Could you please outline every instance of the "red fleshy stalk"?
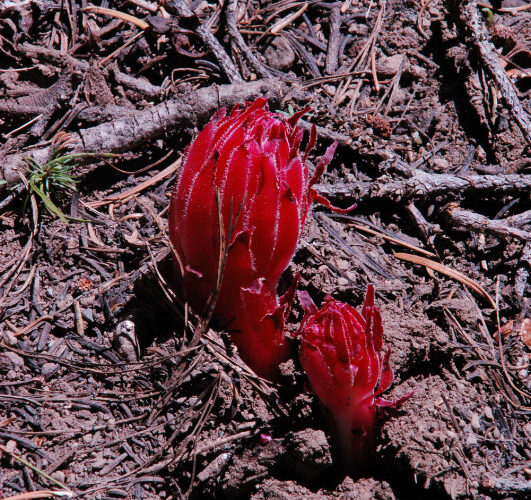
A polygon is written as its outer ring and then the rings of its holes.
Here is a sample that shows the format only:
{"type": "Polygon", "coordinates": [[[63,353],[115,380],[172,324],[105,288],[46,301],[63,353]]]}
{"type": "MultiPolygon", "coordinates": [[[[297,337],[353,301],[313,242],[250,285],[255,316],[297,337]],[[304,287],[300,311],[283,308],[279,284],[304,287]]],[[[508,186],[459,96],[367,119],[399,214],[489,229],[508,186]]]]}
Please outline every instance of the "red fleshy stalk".
{"type": "Polygon", "coordinates": [[[221,286],[213,316],[218,323],[228,330],[242,357],[258,374],[268,378],[275,378],[279,363],[288,358],[288,348],[284,336],[285,318],[291,303],[290,297],[277,297],[277,284],[293,255],[312,201],[324,202],[312,188],[333,156],[337,144],[331,146],[318,164],[315,175],[309,180],[306,156],[315,143],[316,133],[312,131],[304,156],[298,151],[304,133],[296,124],[306,109],[286,120],[281,115],[269,112],[266,99],[260,98],[242,109],[235,107],[228,117],[225,109],[219,110],[187,150],[185,160],[173,192],[169,212],[169,234],[177,257],[184,269],[183,283],[187,299],[196,312],[201,314],[215,285],[219,261],[219,226],[215,191],[219,191],[219,205],[228,242],[228,252],[221,286]]]}
{"type": "Polygon", "coordinates": [[[373,451],[376,427],[376,410],[378,406],[396,406],[402,404],[411,394],[396,401],[386,401],[377,397],[392,384],[393,374],[390,365],[390,350],[383,350],[383,330],[380,311],[374,304],[374,288],[369,284],[361,315],[351,306],[327,296],[324,305],[318,310],[306,292],[299,292],[299,297],[306,312],[300,330],[301,345],[300,350],[300,361],[310,381],[311,386],[323,404],[332,414],[343,456],[347,463],[359,469],[365,464],[373,451]]]}

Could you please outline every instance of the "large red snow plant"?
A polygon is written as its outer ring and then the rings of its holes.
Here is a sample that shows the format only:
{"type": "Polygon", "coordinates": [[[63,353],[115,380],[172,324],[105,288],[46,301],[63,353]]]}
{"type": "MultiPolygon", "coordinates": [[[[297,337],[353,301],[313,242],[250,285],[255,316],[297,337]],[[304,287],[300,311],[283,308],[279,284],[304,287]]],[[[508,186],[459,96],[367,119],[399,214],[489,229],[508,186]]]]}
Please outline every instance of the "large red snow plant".
{"type": "Polygon", "coordinates": [[[337,437],[346,463],[356,467],[363,467],[373,450],[376,426],[376,411],[379,406],[396,406],[404,402],[411,394],[405,396],[396,401],[384,400],[378,396],[390,387],[393,379],[393,373],[390,364],[390,349],[384,351],[382,322],[379,309],[374,304],[374,288],[369,284],[361,314],[348,304],[337,301],[330,296],[326,297],[323,307],[319,310],[305,291],[298,293],[305,312],[299,333],[301,339],[300,360],[314,391],[333,418],[337,433],[337,437]]]}
{"type": "Polygon", "coordinates": [[[220,109],[188,148],[183,166],[172,195],[169,214],[169,232],[176,256],[184,271],[183,282],[187,300],[199,315],[203,312],[215,286],[220,259],[219,218],[221,214],[228,252],[221,285],[213,316],[218,324],[230,332],[242,358],[261,376],[274,379],[279,364],[289,355],[284,335],[284,322],[291,304],[292,293],[277,297],[277,284],[293,255],[312,201],[330,205],[312,189],[334,154],[336,144],[331,145],[318,163],[311,180],[306,159],[316,140],[314,127],[303,155],[298,151],[304,133],[296,124],[306,109],[287,119],[269,111],[266,99],[259,98],[242,109],[237,107],[227,116],[225,109],[220,109]]]}

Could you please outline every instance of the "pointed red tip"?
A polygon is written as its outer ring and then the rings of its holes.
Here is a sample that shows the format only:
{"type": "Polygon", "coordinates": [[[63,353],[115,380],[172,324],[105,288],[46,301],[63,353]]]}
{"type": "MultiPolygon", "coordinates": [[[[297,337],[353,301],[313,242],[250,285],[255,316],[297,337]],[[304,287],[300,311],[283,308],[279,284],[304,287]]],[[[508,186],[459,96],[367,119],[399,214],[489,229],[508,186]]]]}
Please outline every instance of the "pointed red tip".
{"type": "Polygon", "coordinates": [[[374,289],[373,285],[369,284],[367,288],[367,290],[364,302],[362,309],[362,314],[363,318],[367,321],[372,309],[374,306],[374,289]]]}

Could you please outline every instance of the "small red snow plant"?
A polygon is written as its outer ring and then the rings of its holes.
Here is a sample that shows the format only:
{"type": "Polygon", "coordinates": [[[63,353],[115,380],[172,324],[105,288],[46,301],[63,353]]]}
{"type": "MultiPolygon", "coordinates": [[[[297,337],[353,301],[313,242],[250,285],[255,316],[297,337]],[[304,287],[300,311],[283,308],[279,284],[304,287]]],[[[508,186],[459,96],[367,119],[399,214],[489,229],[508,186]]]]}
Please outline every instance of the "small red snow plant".
{"type": "Polygon", "coordinates": [[[313,177],[309,179],[307,156],[317,141],[314,127],[303,155],[298,151],[304,133],[296,124],[306,109],[287,119],[269,111],[266,99],[260,98],[242,109],[237,107],[227,116],[225,109],[220,109],[187,149],[184,163],[173,192],[169,212],[169,233],[176,257],[183,270],[183,284],[187,300],[198,314],[202,313],[215,287],[220,260],[220,225],[223,229],[226,252],[225,266],[213,316],[218,325],[230,332],[242,358],[261,376],[274,379],[279,365],[289,354],[284,335],[285,318],[291,305],[294,287],[283,296],[277,297],[277,286],[293,255],[312,201],[331,205],[312,189],[334,154],[336,144],[331,145],[318,163],[313,177]]]}
{"type": "Polygon", "coordinates": [[[343,457],[349,465],[362,469],[373,451],[376,426],[376,409],[380,406],[395,406],[404,402],[410,394],[396,401],[387,401],[377,396],[389,388],[392,382],[393,374],[390,364],[390,349],[384,351],[382,322],[379,309],[374,304],[374,288],[369,284],[361,314],[348,304],[337,301],[330,296],[326,297],[323,307],[319,310],[306,292],[299,292],[299,296],[305,312],[300,331],[301,344],[300,351],[300,360],[315,393],[332,415],[343,457]]]}

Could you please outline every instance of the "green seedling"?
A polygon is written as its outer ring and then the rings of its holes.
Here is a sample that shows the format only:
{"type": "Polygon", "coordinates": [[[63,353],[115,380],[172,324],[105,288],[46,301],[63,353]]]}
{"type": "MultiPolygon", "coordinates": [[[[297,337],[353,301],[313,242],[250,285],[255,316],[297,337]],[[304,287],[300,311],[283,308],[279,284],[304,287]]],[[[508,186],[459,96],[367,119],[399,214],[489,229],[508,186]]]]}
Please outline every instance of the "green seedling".
{"type": "Polygon", "coordinates": [[[52,201],[52,197],[59,192],[69,191],[72,192],[77,191],[76,185],[80,182],[74,173],[76,168],[78,159],[90,156],[113,157],[114,155],[110,153],[97,154],[85,153],[81,153],[63,154],[66,148],[66,144],[60,144],[52,153],[49,159],[45,164],[41,165],[31,157],[26,157],[22,160],[26,163],[28,195],[26,204],[30,194],[33,193],[40,198],[49,213],[58,217],[67,224],[69,220],[73,220],[83,222],[84,220],[70,217],[63,213],[56,204],[52,201]]]}
{"type": "Polygon", "coordinates": [[[493,25],[494,19],[494,14],[492,10],[488,8],[482,8],[481,10],[486,17],[487,19],[487,23],[489,28],[493,25]]]}
{"type": "MultiPolygon", "coordinates": [[[[294,115],[295,111],[295,110],[291,104],[288,105],[288,109],[289,110],[285,111],[278,109],[275,111],[283,115],[288,118],[289,118],[294,115]]],[[[313,114],[307,114],[305,115],[306,119],[313,117],[313,114]]]]}

